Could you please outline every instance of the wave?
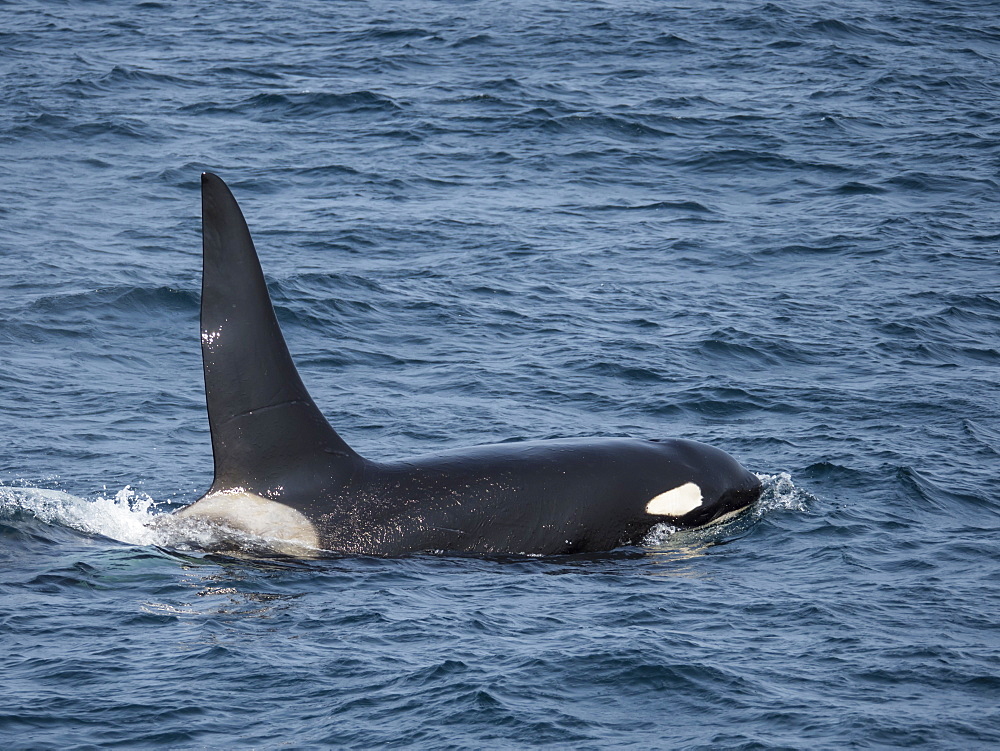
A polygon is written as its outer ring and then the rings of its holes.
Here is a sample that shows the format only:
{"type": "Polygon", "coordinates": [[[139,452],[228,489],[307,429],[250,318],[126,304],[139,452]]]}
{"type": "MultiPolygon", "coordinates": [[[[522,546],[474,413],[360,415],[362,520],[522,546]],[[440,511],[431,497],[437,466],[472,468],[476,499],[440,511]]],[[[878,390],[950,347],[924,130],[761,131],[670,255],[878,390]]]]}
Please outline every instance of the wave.
{"type": "Polygon", "coordinates": [[[183,79],[169,74],[150,71],[123,65],[115,65],[111,70],[101,74],[87,77],[80,77],[66,83],[62,88],[71,94],[82,97],[107,93],[113,89],[133,87],[144,89],[158,85],[173,87],[189,83],[183,79]]]}
{"type": "Polygon", "coordinates": [[[198,115],[211,114],[236,114],[249,116],[265,121],[288,118],[302,118],[319,117],[333,113],[378,112],[395,112],[403,108],[391,98],[371,91],[364,90],[345,93],[324,92],[320,91],[259,93],[231,104],[221,104],[213,102],[201,102],[181,107],[182,112],[198,115]]]}
{"type": "Polygon", "coordinates": [[[135,117],[113,116],[82,121],[59,114],[42,113],[24,118],[21,123],[7,131],[6,137],[16,140],[36,138],[46,140],[59,140],[80,137],[97,141],[125,139],[155,141],[163,137],[164,133],[151,125],[145,120],[135,117]]]}
{"type": "Polygon", "coordinates": [[[148,313],[169,310],[188,312],[198,309],[200,296],[195,290],[181,290],[166,286],[151,286],[115,285],[86,291],[44,295],[39,297],[28,306],[28,313],[43,320],[68,316],[76,318],[84,311],[95,311],[106,312],[110,309],[124,310],[134,313],[148,313]]]}

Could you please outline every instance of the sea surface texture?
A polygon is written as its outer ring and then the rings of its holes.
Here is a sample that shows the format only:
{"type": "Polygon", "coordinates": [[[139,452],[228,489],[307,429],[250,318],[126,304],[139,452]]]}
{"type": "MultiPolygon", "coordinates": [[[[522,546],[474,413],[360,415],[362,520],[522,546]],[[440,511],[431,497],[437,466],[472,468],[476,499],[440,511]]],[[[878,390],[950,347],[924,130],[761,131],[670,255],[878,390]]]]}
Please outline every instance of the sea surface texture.
{"type": "Polygon", "coordinates": [[[1000,744],[1000,19],[996,2],[941,0],[750,2],[449,1],[0,0],[0,736],[4,749],[372,749],[756,749],[997,748],[1000,744]],[[764,498],[741,518],[699,532],[660,530],[642,545],[601,555],[546,558],[425,555],[265,561],[187,551],[145,524],[197,498],[213,481],[198,337],[201,250],[199,174],[208,169],[229,181],[251,224],[280,322],[305,382],[335,429],[362,455],[381,460],[493,442],[584,436],[687,437],[724,448],[764,479],[764,498]]]}

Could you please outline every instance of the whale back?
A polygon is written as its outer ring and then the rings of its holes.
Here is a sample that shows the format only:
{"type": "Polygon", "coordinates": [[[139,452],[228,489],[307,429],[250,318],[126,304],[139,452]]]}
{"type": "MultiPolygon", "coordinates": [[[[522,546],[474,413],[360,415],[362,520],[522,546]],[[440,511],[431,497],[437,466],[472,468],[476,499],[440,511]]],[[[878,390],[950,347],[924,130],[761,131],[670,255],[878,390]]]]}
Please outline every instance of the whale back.
{"type": "Polygon", "coordinates": [[[346,467],[359,459],[324,418],[306,389],[296,369],[278,324],[252,238],[241,210],[226,184],[214,174],[202,174],[203,280],[201,302],[201,337],[204,375],[215,470],[212,492],[238,488],[273,497],[282,493],[283,479],[300,467],[319,464],[335,470],[338,463],[346,467]]]}

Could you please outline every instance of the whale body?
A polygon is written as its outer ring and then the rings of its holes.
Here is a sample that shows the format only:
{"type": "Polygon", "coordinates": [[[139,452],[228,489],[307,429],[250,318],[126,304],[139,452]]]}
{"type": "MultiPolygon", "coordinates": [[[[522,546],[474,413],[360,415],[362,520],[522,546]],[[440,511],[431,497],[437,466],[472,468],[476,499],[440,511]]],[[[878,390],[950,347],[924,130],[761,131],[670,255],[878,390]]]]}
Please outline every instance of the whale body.
{"type": "Polygon", "coordinates": [[[722,450],[690,440],[606,438],[532,441],[480,446],[389,462],[369,461],[352,450],[323,417],[300,379],[278,325],[249,229],[233,194],[217,175],[202,174],[203,245],[204,261],[201,307],[201,342],[215,475],[207,494],[169,517],[175,525],[206,524],[228,533],[215,536],[215,547],[238,546],[249,539],[264,541],[268,551],[297,557],[331,553],[395,555],[421,551],[543,555],[606,551],[640,543],[659,523],[685,529],[713,523],[751,505],[762,492],[759,479],[722,450]]]}

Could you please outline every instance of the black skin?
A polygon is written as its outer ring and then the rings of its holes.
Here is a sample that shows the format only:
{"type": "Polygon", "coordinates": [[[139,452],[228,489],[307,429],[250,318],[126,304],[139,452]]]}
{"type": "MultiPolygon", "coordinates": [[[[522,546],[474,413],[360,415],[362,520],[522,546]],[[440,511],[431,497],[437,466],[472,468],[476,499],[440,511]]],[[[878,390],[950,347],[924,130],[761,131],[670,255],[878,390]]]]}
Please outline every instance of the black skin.
{"type": "Polygon", "coordinates": [[[204,257],[202,300],[202,350],[215,468],[212,492],[240,488],[294,508],[313,522],[325,550],[347,553],[385,555],[431,550],[493,554],[556,554],[605,551],[640,543],[654,526],[664,522],[679,527],[698,527],[752,504],[760,496],[761,482],[724,451],[687,440],[581,439],[496,444],[446,452],[405,461],[378,463],[365,460],[350,448],[324,419],[299,378],[277,323],[250,234],[238,205],[223,180],[207,172],[202,177],[204,257]],[[701,506],[678,518],[648,514],[645,507],[655,496],[690,482],[699,486],[703,499],[701,506]]]}
{"type": "Polygon", "coordinates": [[[298,507],[316,523],[326,549],[380,554],[416,550],[439,550],[460,552],[558,554],[607,551],[624,545],[638,545],[656,524],[666,522],[679,527],[697,527],[753,503],[760,495],[760,481],[721,450],[691,441],[651,441],[628,439],[580,439],[498,444],[446,452],[410,460],[380,464],[361,460],[346,481],[310,496],[318,500],[298,507]],[[658,494],[693,481],[702,488],[703,505],[678,519],[646,514],[646,504],[658,494]]]}

